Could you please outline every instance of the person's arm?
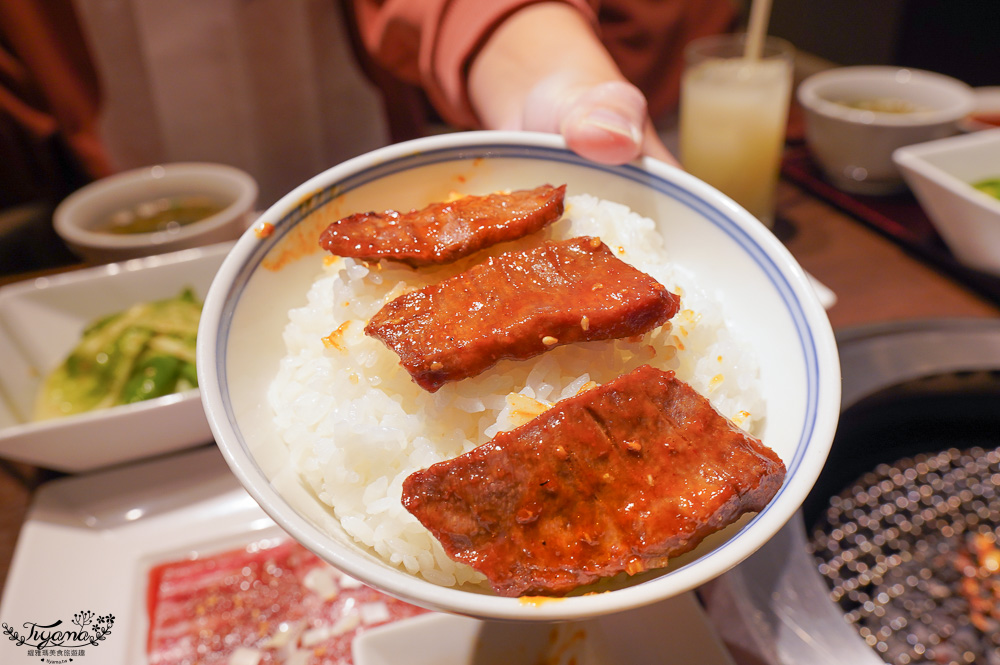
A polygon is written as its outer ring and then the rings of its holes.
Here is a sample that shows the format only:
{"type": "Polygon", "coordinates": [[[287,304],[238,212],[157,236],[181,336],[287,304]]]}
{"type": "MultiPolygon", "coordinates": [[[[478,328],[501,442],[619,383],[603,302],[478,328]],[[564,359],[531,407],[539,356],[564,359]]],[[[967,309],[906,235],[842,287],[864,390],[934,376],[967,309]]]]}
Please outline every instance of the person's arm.
{"type": "Polygon", "coordinates": [[[647,117],[645,97],[620,72],[596,34],[596,0],[347,0],[353,8],[352,18],[366,53],[396,78],[421,87],[445,121],[457,128],[518,129],[563,133],[573,151],[598,161],[620,163],[637,157],[642,149],[646,154],[675,163],[657,136],[647,117]]]}
{"type": "Polygon", "coordinates": [[[499,25],[487,39],[470,64],[467,83],[470,103],[483,127],[493,129],[519,129],[561,133],[575,152],[596,161],[611,163],[623,163],[644,154],[677,164],[658,137],[648,116],[645,97],[637,88],[626,80],[596,35],[594,26],[574,7],[560,2],[541,2],[521,8],[499,25]]]}

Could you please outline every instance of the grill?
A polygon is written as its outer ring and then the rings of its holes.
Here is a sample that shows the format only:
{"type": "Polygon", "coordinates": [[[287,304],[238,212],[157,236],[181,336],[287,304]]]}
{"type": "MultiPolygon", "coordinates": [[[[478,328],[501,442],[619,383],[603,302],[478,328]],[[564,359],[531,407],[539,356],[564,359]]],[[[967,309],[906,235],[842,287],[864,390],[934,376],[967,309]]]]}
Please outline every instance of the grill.
{"type": "Polygon", "coordinates": [[[1000,496],[1000,449],[974,448],[919,455],[879,466],[833,499],[814,529],[809,547],[830,587],[830,596],[861,636],[888,664],[907,665],[922,663],[978,663],[1000,665],[1000,496]]]}
{"type": "Polygon", "coordinates": [[[753,661],[775,665],[862,665],[940,663],[1000,665],[1000,320],[936,320],[869,326],[838,333],[843,379],[842,416],[830,456],[798,516],[750,558],[717,580],[706,592],[706,607],[727,644],[753,661]]]}

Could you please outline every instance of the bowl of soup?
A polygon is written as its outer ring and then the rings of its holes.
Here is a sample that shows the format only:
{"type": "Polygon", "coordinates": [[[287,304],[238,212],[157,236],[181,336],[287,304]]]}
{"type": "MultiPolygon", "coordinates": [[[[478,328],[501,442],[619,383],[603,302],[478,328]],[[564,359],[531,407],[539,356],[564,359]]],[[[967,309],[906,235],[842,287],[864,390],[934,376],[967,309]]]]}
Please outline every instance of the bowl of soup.
{"type": "Polygon", "coordinates": [[[836,67],[805,78],[797,90],[797,97],[805,112],[806,141],[812,156],[826,179],[839,189],[853,194],[882,195],[904,191],[906,186],[892,155],[894,150],[909,145],[946,137],[958,131],[957,122],[973,109],[975,97],[971,87],[956,79],[938,73],[916,69],[885,66],[836,67]]]}
{"type": "Polygon", "coordinates": [[[170,252],[237,239],[251,222],[258,193],[257,183],[251,175],[237,168],[222,164],[189,162],[162,164],[125,171],[93,182],[71,194],[56,209],[53,219],[55,230],[71,250],[86,262],[99,264],[170,252]]]}

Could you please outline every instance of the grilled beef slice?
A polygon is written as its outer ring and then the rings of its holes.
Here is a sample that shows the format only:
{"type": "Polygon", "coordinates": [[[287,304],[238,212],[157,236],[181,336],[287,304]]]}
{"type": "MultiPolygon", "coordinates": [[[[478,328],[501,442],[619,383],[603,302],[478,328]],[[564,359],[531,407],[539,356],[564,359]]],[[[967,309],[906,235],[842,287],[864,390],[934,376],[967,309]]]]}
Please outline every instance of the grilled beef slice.
{"type": "Polygon", "coordinates": [[[695,548],[706,536],[729,525],[745,513],[760,511],[771,501],[783,482],[786,467],[775,453],[714,410],[710,403],[671,373],[643,366],[606,384],[560,402],[531,421],[463,455],[410,475],[403,484],[403,504],[441,543],[449,556],[483,572],[498,595],[562,595],[577,587],[623,571],[632,574],[666,565],[670,558],[695,548]]]}

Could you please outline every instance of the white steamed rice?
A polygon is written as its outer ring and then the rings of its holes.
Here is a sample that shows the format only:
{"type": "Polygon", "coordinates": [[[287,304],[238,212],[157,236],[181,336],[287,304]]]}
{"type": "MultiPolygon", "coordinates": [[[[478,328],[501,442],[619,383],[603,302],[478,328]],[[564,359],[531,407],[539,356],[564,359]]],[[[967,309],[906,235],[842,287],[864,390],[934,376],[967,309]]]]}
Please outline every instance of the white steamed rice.
{"type": "Polygon", "coordinates": [[[480,573],[449,559],[430,533],[402,507],[400,498],[403,480],[412,472],[466,452],[589,385],[606,382],[644,363],[673,371],[711,401],[718,411],[752,433],[763,411],[759,394],[757,359],[731,332],[718,303],[698,289],[694,277],[673,266],[654,223],[619,204],[584,195],[567,197],[566,216],[542,234],[496,249],[494,253],[537,244],[542,239],[598,236],[619,256],[681,296],[681,311],[668,323],[638,339],[566,345],[524,362],[504,361],[482,375],[446,385],[432,395],[414,384],[392,351],[362,331],[370,317],[389,300],[406,291],[437,282],[482,260],[482,255],[440,268],[415,270],[386,261],[372,266],[352,259],[331,260],[309,290],[307,305],[290,311],[284,338],[288,350],[268,394],[278,430],[288,448],[288,462],[322,502],[329,505],[347,533],[389,562],[442,586],[483,582],[480,573]]]}

